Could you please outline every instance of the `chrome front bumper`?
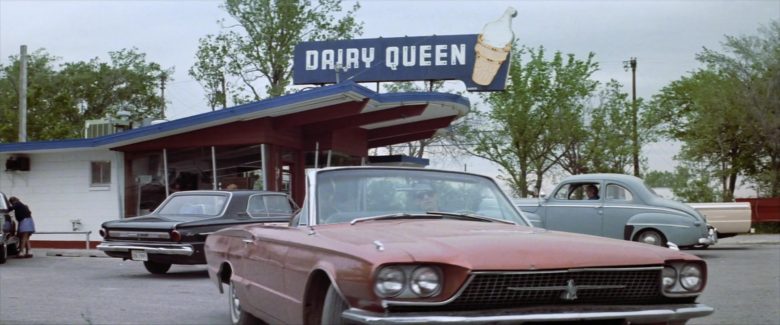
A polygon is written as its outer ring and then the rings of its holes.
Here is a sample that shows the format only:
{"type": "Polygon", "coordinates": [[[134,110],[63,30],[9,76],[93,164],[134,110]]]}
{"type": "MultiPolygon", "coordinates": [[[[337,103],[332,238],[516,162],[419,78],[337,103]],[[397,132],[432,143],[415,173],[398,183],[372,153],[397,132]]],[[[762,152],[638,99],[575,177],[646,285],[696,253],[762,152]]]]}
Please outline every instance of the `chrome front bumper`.
{"type": "Polygon", "coordinates": [[[465,324],[542,322],[620,320],[624,320],[633,324],[672,322],[710,315],[715,309],[702,304],[676,304],[674,305],[642,305],[608,306],[591,305],[534,307],[485,311],[426,313],[375,313],[353,308],[343,311],[342,318],[352,321],[367,324],[399,324],[422,323],[460,323],[465,324]]]}
{"type": "Polygon", "coordinates": [[[708,226],[708,234],[706,238],[699,238],[698,240],[699,244],[704,245],[713,245],[717,243],[718,239],[717,234],[717,230],[716,228],[712,226],[708,226]]]}
{"type": "Polygon", "coordinates": [[[97,246],[97,249],[107,252],[129,252],[133,250],[141,250],[145,251],[149,254],[180,255],[191,256],[194,252],[192,245],[186,244],[143,244],[123,242],[103,242],[97,246]]]}

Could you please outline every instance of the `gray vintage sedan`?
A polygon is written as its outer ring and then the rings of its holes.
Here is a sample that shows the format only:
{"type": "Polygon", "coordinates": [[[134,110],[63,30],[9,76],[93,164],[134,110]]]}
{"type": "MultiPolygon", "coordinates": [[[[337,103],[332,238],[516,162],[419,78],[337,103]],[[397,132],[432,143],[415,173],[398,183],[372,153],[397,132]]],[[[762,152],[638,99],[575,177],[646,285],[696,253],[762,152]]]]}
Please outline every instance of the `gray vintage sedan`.
{"type": "Polygon", "coordinates": [[[655,245],[686,248],[697,246],[705,247],[717,243],[716,230],[707,224],[706,218],[688,205],[660,197],[639,178],[622,174],[585,174],[568,177],[555,187],[551,195],[537,199],[524,199],[515,203],[535,225],[547,229],[581,233],[642,242],[655,245]]]}

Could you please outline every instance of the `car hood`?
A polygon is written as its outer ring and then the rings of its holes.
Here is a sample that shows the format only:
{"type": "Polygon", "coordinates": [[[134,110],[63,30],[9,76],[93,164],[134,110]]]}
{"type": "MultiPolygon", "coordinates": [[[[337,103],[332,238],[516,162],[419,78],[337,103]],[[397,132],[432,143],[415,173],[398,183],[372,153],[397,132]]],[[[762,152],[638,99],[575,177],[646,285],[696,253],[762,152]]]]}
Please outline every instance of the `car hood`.
{"type": "Polygon", "coordinates": [[[398,262],[399,255],[406,255],[410,262],[454,264],[474,270],[513,270],[564,269],[607,266],[635,266],[660,265],[671,259],[699,259],[694,256],[665,248],[613,239],[496,223],[449,220],[378,220],[358,223],[354,225],[344,224],[317,227],[316,233],[337,244],[331,248],[351,253],[376,264],[398,262]],[[382,250],[376,249],[381,244],[382,250]]]}

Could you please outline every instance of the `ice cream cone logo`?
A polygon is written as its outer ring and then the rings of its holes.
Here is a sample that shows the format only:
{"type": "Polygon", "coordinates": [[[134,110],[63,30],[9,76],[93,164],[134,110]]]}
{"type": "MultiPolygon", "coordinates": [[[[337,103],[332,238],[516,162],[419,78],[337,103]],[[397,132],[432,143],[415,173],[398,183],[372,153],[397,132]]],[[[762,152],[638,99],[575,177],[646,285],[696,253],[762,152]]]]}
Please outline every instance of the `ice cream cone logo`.
{"type": "Polygon", "coordinates": [[[512,43],[514,36],[511,26],[511,19],[517,15],[517,11],[510,6],[498,20],[486,24],[478,38],[475,48],[476,55],[472,78],[475,83],[482,86],[487,86],[492,83],[499,69],[506,59],[511,50],[512,43]]]}

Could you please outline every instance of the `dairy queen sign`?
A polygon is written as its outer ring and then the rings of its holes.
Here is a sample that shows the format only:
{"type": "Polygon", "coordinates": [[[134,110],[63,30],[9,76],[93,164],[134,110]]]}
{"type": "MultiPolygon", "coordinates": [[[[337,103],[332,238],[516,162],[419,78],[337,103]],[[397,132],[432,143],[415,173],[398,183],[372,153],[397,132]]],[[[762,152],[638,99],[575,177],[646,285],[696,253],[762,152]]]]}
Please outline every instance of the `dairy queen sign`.
{"type": "Polygon", "coordinates": [[[469,91],[495,91],[504,89],[509,67],[511,48],[514,36],[511,27],[511,20],[516,14],[516,9],[508,8],[501,18],[485,25],[481,34],[364,39],[308,42],[298,44],[295,49],[293,79],[295,84],[319,84],[336,83],[348,80],[359,82],[410,81],[419,80],[462,80],[469,91]]]}

